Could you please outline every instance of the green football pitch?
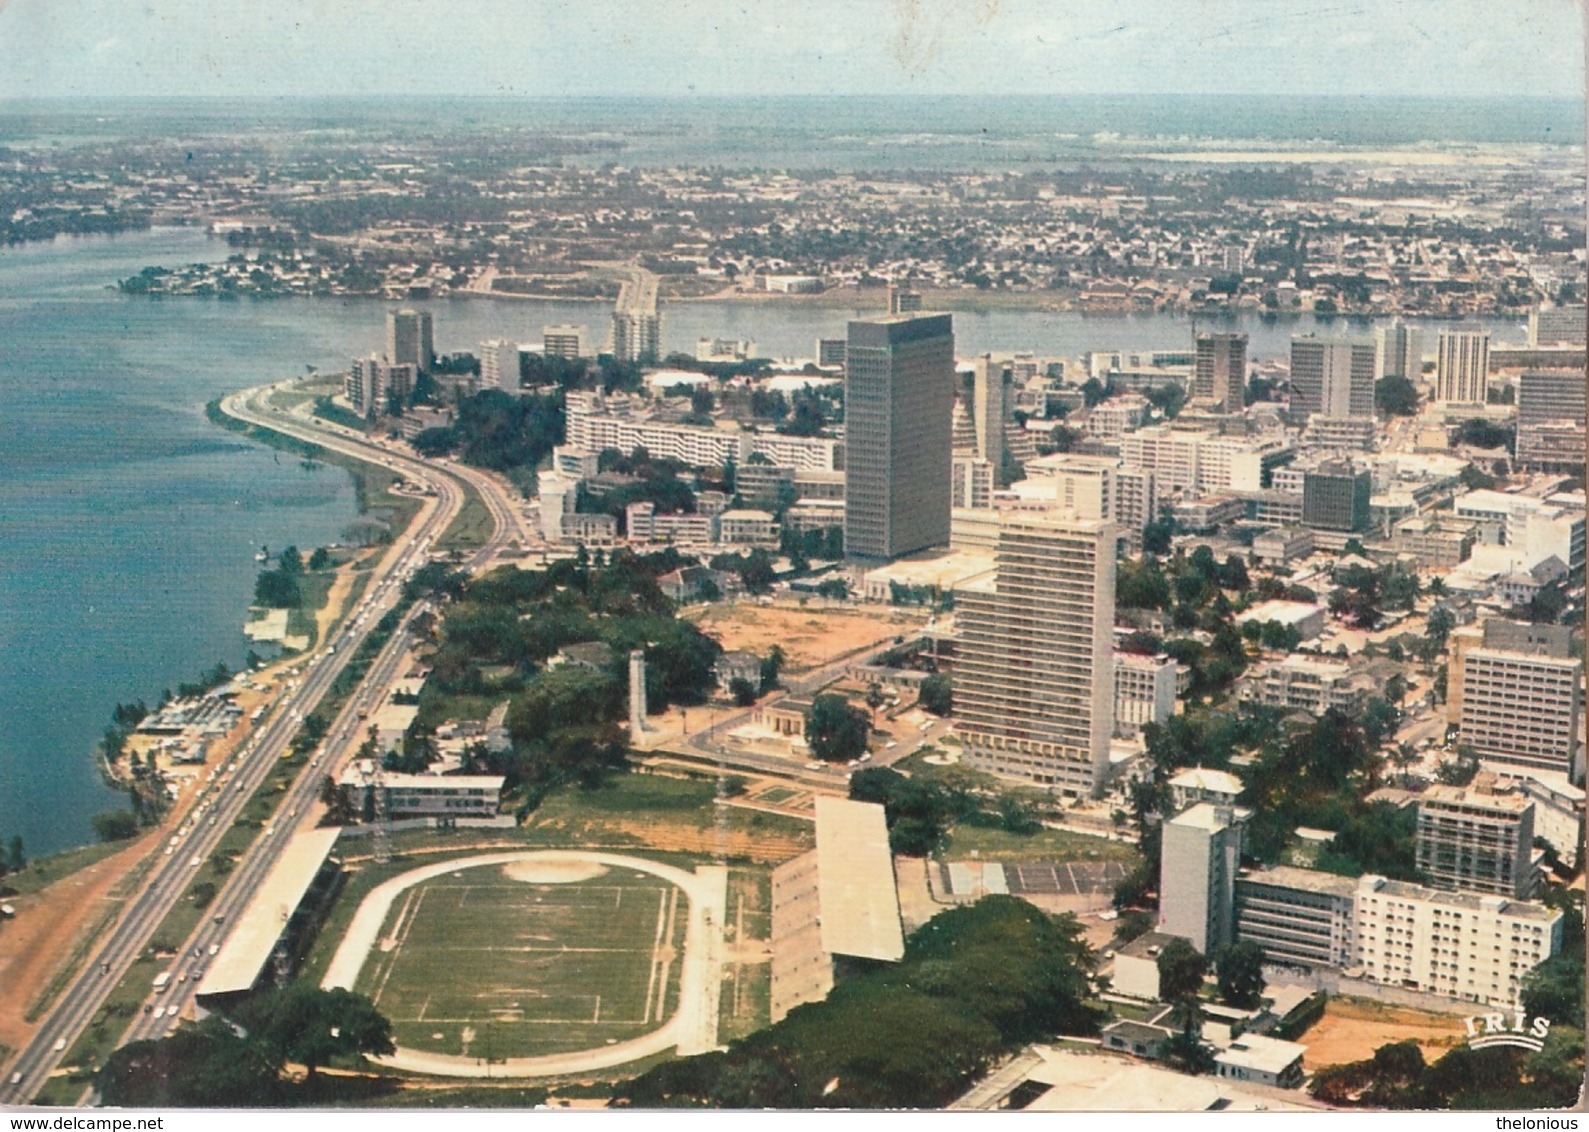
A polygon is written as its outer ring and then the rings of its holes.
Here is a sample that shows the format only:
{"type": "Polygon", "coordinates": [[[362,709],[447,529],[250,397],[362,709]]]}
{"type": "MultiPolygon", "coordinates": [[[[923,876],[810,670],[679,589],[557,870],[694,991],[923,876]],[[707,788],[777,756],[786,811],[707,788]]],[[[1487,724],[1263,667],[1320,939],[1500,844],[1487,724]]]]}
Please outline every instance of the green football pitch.
{"type": "Polygon", "coordinates": [[[521,1057],[587,1049],[639,1036],[661,1025],[675,1009],[689,902],[679,889],[655,876],[617,867],[579,883],[528,883],[510,878],[511,867],[486,866],[458,871],[414,886],[396,901],[356,986],[392,1021],[396,1043],[405,1048],[481,1058],[521,1057]]]}

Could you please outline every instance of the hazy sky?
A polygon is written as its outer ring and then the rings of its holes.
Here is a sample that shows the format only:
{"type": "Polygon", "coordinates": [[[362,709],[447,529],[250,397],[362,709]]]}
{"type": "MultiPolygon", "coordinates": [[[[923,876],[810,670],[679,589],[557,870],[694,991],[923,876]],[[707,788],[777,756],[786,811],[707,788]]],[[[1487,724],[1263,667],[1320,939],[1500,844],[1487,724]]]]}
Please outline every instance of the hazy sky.
{"type": "Polygon", "coordinates": [[[939,94],[1171,92],[1582,96],[1584,61],[1583,18],[1578,0],[651,0],[0,0],[0,98],[34,95],[243,95],[448,93],[469,95],[902,93],[939,94]]]}

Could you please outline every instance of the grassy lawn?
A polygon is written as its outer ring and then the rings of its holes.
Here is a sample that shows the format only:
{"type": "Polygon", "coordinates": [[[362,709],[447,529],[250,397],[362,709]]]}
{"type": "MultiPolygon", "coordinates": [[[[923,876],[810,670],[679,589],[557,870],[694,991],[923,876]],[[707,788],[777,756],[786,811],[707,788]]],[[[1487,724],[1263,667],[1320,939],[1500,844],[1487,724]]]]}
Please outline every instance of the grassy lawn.
{"type": "Polygon", "coordinates": [[[772,805],[781,804],[799,796],[803,792],[788,787],[780,786],[774,786],[753,795],[754,800],[772,805]]]}
{"type": "Polygon", "coordinates": [[[614,868],[581,883],[526,883],[511,878],[500,866],[465,869],[411,888],[391,911],[376,958],[362,971],[356,989],[370,995],[393,1024],[399,1046],[474,1057],[515,1057],[590,1048],[638,1036],[659,1026],[678,1006],[679,959],[688,917],[688,900],[673,885],[647,874],[614,868]]]}
{"type": "Polygon", "coordinates": [[[744,1037],[770,1025],[770,963],[735,961],[737,957],[749,958],[747,953],[754,942],[768,939],[770,935],[771,875],[765,870],[735,868],[730,872],[725,930],[728,961],[720,1001],[719,1040],[729,1041],[744,1037]]]}
{"type": "Polygon", "coordinates": [[[443,551],[475,549],[484,544],[495,532],[495,524],[488,509],[473,486],[465,481],[460,481],[464,491],[464,502],[457,516],[436,542],[436,549],[443,551]]]}
{"type": "Polygon", "coordinates": [[[428,681],[420,692],[416,725],[423,729],[434,729],[450,719],[486,721],[492,710],[507,696],[500,694],[477,696],[448,694],[437,689],[434,681],[428,681]]]}
{"type": "Polygon", "coordinates": [[[987,828],[961,823],[953,828],[941,855],[946,859],[962,859],[975,856],[983,860],[1000,861],[1103,861],[1134,862],[1138,854],[1131,844],[1064,830],[1043,829],[1031,835],[1012,834],[997,828],[987,828]]]}
{"type": "Polygon", "coordinates": [[[306,651],[314,647],[318,637],[317,615],[325,606],[331,589],[336,580],[336,574],[331,571],[304,572],[299,579],[300,602],[297,606],[289,610],[287,626],[287,635],[307,637],[306,651]]]}
{"type": "Polygon", "coordinates": [[[652,845],[671,849],[659,826],[687,831],[811,841],[812,824],[798,819],[728,806],[714,806],[715,782],[710,779],[678,779],[655,775],[630,773],[616,776],[596,790],[566,788],[546,798],[527,819],[523,832],[532,843],[549,845],[610,844],[652,845]]]}

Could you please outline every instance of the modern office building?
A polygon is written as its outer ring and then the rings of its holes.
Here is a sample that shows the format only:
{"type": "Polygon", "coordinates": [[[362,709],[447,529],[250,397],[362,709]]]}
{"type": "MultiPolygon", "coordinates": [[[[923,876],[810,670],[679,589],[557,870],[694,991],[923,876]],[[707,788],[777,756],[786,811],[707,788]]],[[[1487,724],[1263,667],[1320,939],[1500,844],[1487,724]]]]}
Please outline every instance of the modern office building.
{"type": "Polygon", "coordinates": [[[1093,796],[1105,785],[1114,702],[1113,639],[1116,528],[1104,521],[1063,517],[1047,512],[1005,512],[999,516],[994,575],[957,591],[956,722],[967,766],[1026,780],[1075,797],[1093,796]]]}
{"type": "Polygon", "coordinates": [[[976,441],[977,455],[991,466],[996,486],[1005,486],[1008,481],[1004,474],[1006,460],[1005,429],[1010,416],[1010,402],[1011,384],[1009,372],[1004,364],[984,354],[975,362],[972,393],[972,415],[976,441]]]}
{"type": "Polygon", "coordinates": [[[1251,811],[1235,807],[1203,803],[1199,803],[1164,824],[1161,861],[1159,933],[1187,939],[1200,953],[1210,956],[1234,940],[1235,909],[1234,888],[1240,863],[1243,827],[1251,811]]]}
{"type": "Polygon", "coordinates": [[[548,357],[556,357],[571,360],[586,356],[586,335],[584,326],[564,325],[543,327],[543,352],[548,357]]]}
{"type": "Polygon", "coordinates": [[[845,550],[849,557],[880,562],[950,541],[951,421],[955,390],[954,340],[950,315],[893,315],[849,322],[845,387],[845,550]]]}
{"type": "Polygon", "coordinates": [[[1544,369],[1525,371],[1519,376],[1517,386],[1517,438],[1516,455],[1519,463],[1534,470],[1581,474],[1584,464],[1586,409],[1586,375],[1582,369],[1544,369]]]}
{"type": "Polygon", "coordinates": [[[633,362],[660,357],[661,315],[655,311],[615,310],[612,318],[613,354],[619,361],[633,362]]]}
{"type": "Polygon", "coordinates": [[[1211,404],[1221,411],[1239,412],[1244,405],[1247,365],[1248,335],[1238,333],[1209,333],[1197,335],[1191,395],[1193,399],[1211,404]]]}
{"type": "Polygon", "coordinates": [[[1485,331],[1441,331],[1437,339],[1435,401],[1466,404],[1482,404],[1486,401],[1489,364],[1489,333],[1485,331]]]}
{"type": "Polygon", "coordinates": [[[1353,964],[1355,949],[1355,908],[1357,883],[1354,879],[1307,869],[1279,866],[1238,877],[1235,887],[1236,938],[1261,945],[1269,963],[1314,967],[1344,968],[1353,964]]]}
{"type": "Polygon", "coordinates": [[[1375,414],[1375,385],[1378,367],[1378,343],[1372,340],[1322,339],[1311,336],[1293,337],[1291,341],[1290,408],[1293,416],[1303,421],[1311,416],[1372,418],[1375,414]]]}
{"type": "Polygon", "coordinates": [[[1382,332],[1381,343],[1382,375],[1387,377],[1396,376],[1415,382],[1420,379],[1422,371],[1422,336],[1420,330],[1398,320],[1382,332]]]}
{"type": "Polygon", "coordinates": [[[1333,531],[1356,532],[1365,530],[1369,524],[1372,477],[1371,470],[1340,461],[1325,461],[1303,473],[1302,524],[1308,528],[1333,531]]]}
{"type": "Polygon", "coordinates": [[[1528,344],[1533,347],[1568,346],[1584,347],[1589,338],[1589,314],[1583,304],[1534,309],[1529,314],[1528,344]]]}
{"type": "Polygon", "coordinates": [[[393,364],[408,364],[423,372],[428,371],[434,362],[433,319],[429,312],[404,309],[388,312],[386,359],[393,364]]]}
{"type": "Polygon", "coordinates": [[[1571,630],[1564,626],[1530,625],[1494,619],[1484,622],[1479,640],[1454,634],[1447,683],[1461,688],[1455,709],[1461,743],[1470,747],[1483,762],[1513,773],[1530,769],[1562,774],[1577,783],[1582,777],[1579,724],[1583,709],[1582,688],[1583,662],[1570,654],[1571,630]]]}
{"type": "Polygon", "coordinates": [[[1457,891],[1485,892],[1526,900],[1535,888],[1536,878],[1532,860],[1536,804],[1521,792],[1498,792],[1496,776],[1484,771],[1468,786],[1432,785],[1417,798],[1416,865],[1431,887],[1457,891]]]}
{"type": "Polygon", "coordinates": [[[496,389],[516,395],[520,389],[520,348],[516,342],[502,339],[493,339],[482,342],[480,346],[481,385],[482,389],[496,389]]]}

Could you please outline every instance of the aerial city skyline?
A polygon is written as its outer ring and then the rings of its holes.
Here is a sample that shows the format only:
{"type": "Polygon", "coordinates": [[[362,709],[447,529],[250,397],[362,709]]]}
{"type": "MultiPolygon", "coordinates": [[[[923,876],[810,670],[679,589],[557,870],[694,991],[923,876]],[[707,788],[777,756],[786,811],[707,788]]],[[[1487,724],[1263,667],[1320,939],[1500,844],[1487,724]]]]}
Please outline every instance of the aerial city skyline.
{"type": "Polygon", "coordinates": [[[386,1107],[1199,1112],[1538,1111],[1577,1105],[1584,1077],[1586,251],[1581,9],[1563,0],[1525,0],[1500,18],[1479,3],[909,3],[768,10],[703,0],[641,15],[631,3],[142,5],[11,0],[0,19],[14,62],[0,78],[0,319],[12,380],[0,383],[0,718],[0,1101],[11,1107],[334,1109],[372,1123],[386,1107]]]}

